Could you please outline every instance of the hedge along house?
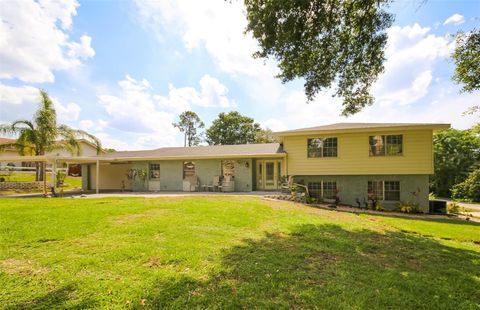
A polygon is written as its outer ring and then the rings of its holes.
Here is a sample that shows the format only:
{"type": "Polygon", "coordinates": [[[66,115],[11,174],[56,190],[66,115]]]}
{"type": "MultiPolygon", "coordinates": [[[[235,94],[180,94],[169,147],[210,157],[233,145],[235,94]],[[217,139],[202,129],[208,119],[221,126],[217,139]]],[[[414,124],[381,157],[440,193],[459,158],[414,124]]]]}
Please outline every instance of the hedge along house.
{"type": "Polygon", "coordinates": [[[283,170],[285,153],[279,143],[265,144],[229,145],[185,147],[169,147],[143,151],[129,151],[104,154],[97,157],[91,163],[82,165],[83,186],[85,190],[94,189],[101,190],[164,191],[184,191],[221,190],[219,181],[228,179],[229,187],[222,190],[227,191],[246,192],[254,190],[278,190],[280,177],[286,171],[283,170]]]}
{"type": "Polygon", "coordinates": [[[329,125],[286,131],[275,133],[286,152],[285,170],[287,175],[294,177],[294,181],[307,185],[311,196],[328,199],[338,195],[342,203],[355,206],[362,204],[375,197],[387,209],[395,207],[399,201],[416,203],[423,212],[428,212],[429,176],[434,173],[433,158],[433,132],[451,127],[447,124],[361,123],[339,123],[329,125]]]}

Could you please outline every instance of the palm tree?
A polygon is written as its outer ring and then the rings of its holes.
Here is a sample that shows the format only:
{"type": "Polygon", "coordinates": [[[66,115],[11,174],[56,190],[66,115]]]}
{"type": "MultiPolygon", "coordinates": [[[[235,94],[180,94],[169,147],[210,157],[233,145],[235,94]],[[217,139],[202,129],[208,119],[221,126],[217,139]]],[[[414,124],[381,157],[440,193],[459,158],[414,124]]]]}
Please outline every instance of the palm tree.
{"type": "MultiPolygon", "coordinates": [[[[97,154],[102,150],[101,143],[96,137],[82,130],[73,129],[63,124],[58,125],[54,105],[47,92],[40,89],[40,106],[35,115],[33,121],[25,120],[17,120],[10,124],[4,124],[0,125],[0,133],[5,134],[14,134],[18,137],[15,142],[0,146],[0,151],[7,148],[15,147],[18,151],[20,155],[28,155],[35,156],[44,155],[48,152],[61,149],[67,150],[73,155],[80,155],[81,149],[78,139],[83,138],[93,143],[97,147],[97,154]]],[[[44,171],[45,167],[36,162],[36,181],[43,181],[44,171]]]]}

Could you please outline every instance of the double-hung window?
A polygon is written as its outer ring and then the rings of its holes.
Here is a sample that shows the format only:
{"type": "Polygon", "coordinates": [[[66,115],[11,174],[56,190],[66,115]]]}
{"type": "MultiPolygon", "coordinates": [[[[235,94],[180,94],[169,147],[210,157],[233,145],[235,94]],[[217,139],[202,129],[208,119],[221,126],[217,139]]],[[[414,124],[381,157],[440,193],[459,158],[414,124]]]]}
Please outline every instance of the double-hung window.
{"type": "Polygon", "coordinates": [[[318,182],[309,182],[308,184],[308,188],[309,194],[311,197],[318,198],[332,199],[336,196],[337,190],[337,188],[336,181],[322,181],[318,182]]]}
{"type": "Polygon", "coordinates": [[[150,179],[159,179],[160,177],[160,164],[156,163],[150,163],[149,168],[149,175],[150,179]]]}
{"type": "Polygon", "coordinates": [[[391,201],[400,201],[400,181],[368,181],[368,198],[371,199],[391,201]]]}
{"type": "Polygon", "coordinates": [[[403,135],[377,135],[375,136],[369,136],[369,152],[370,156],[388,156],[403,155],[403,135]]]}
{"type": "Polygon", "coordinates": [[[312,138],[307,140],[307,154],[309,158],[324,157],[337,157],[338,151],[338,141],[336,137],[332,137],[328,138],[312,138]]]}

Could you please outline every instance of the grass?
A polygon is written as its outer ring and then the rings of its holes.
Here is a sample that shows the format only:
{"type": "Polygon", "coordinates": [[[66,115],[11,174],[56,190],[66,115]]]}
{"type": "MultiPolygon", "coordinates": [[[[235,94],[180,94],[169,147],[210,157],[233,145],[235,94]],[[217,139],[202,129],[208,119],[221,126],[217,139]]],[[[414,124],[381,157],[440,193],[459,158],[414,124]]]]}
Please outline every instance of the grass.
{"type": "MultiPolygon", "coordinates": [[[[31,182],[35,181],[35,172],[12,172],[12,174],[8,176],[4,176],[8,182],[31,182]]],[[[63,189],[65,191],[81,189],[82,187],[82,177],[66,176],[63,189]]],[[[12,190],[0,190],[0,196],[8,196],[26,194],[43,193],[43,188],[39,189],[35,189],[29,190],[24,189],[12,190]]],[[[50,187],[51,181],[51,173],[47,173],[47,186],[50,187]]]]}
{"type": "Polygon", "coordinates": [[[196,197],[79,199],[0,199],[0,307],[5,309],[162,308],[273,308],[374,309],[480,309],[480,226],[474,223],[439,220],[402,219],[385,216],[359,215],[310,208],[283,202],[272,202],[250,197],[196,197]]]}

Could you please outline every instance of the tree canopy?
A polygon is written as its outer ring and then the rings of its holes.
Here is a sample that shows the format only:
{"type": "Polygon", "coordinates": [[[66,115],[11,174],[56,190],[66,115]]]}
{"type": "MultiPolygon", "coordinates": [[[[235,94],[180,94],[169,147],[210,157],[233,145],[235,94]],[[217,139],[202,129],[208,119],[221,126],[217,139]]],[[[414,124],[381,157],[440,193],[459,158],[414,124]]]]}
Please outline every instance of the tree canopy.
{"type": "Polygon", "coordinates": [[[454,185],[465,181],[470,172],[480,167],[480,137],[476,132],[476,127],[466,130],[461,130],[451,129],[439,132],[434,135],[434,163],[435,171],[431,181],[432,190],[437,195],[444,197],[450,197],[452,189],[454,185]]]}
{"type": "Polygon", "coordinates": [[[179,123],[173,123],[173,126],[177,128],[182,132],[184,132],[185,137],[184,140],[184,146],[194,146],[198,145],[201,141],[201,135],[198,131],[198,129],[204,128],[204,123],[196,113],[192,111],[185,111],[179,115],[179,123]]]}
{"type": "Polygon", "coordinates": [[[456,43],[454,52],[452,56],[454,62],[456,66],[453,78],[455,82],[462,85],[462,90],[465,92],[470,92],[480,89],[480,29],[475,29],[468,33],[459,33],[456,37],[456,43]]]}
{"type": "Polygon", "coordinates": [[[304,88],[308,101],[312,101],[318,92],[335,86],[334,96],[343,98],[343,115],[351,115],[357,113],[364,107],[373,103],[373,98],[370,92],[370,88],[384,68],[383,64],[385,60],[384,51],[387,38],[385,31],[393,23],[393,16],[384,10],[390,0],[367,0],[363,1],[343,0],[313,0],[307,1],[285,0],[245,0],[248,24],[246,29],[259,42],[260,50],[253,55],[259,58],[275,58],[281,71],[278,77],[285,83],[298,77],[305,80],[304,88]]]}
{"type": "Polygon", "coordinates": [[[261,130],[259,124],[254,122],[253,118],[241,115],[238,111],[233,111],[228,113],[221,112],[218,116],[218,118],[213,121],[211,126],[206,130],[207,142],[211,145],[225,145],[240,144],[255,143],[257,133],[261,130]]]}
{"type": "Polygon", "coordinates": [[[256,133],[255,139],[255,143],[273,143],[277,142],[277,141],[273,135],[273,131],[271,129],[267,128],[265,129],[261,129],[258,131],[256,133]]]}

